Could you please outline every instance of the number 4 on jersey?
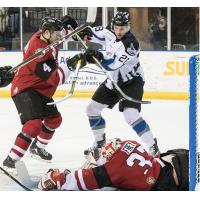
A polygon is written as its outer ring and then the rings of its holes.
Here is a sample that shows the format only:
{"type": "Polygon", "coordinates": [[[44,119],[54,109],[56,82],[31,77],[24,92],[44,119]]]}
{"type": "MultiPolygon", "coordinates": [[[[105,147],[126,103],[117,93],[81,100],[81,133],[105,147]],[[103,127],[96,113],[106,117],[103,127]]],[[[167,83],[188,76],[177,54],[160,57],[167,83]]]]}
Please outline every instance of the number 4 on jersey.
{"type": "Polygon", "coordinates": [[[45,62],[43,65],[43,69],[46,73],[46,71],[51,72],[52,70],[45,62]]]}

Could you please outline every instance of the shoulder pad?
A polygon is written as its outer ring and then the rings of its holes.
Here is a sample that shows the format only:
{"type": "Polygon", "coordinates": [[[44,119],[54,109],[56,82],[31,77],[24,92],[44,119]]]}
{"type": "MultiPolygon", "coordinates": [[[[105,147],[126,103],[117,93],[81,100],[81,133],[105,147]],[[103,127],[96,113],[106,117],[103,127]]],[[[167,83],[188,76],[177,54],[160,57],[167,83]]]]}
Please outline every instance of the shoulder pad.
{"type": "Polygon", "coordinates": [[[137,39],[135,37],[130,31],[129,33],[127,33],[126,37],[122,38],[122,40],[121,40],[125,48],[125,50],[130,56],[134,56],[134,55],[138,54],[139,48],[139,43],[137,39]]]}

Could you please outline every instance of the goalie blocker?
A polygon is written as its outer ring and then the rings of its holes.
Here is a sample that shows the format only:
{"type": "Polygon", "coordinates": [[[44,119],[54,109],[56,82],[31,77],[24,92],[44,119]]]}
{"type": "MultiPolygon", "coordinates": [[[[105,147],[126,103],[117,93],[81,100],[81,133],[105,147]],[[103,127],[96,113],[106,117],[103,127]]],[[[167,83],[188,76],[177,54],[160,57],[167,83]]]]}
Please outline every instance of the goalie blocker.
{"type": "Polygon", "coordinates": [[[122,190],[157,190],[164,191],[188,190],[189,162],[188,156],[189,154],[187,149],[180,149],[170,150],[165,153],[153,157],[146,152],[141,145],[134,141],[120,141],[116,139],[106,144],[103,148],[100,159],[95,163],[95,159],[90,159],[92,165],[87,165],[88,168],[76,170],[72,172],[67,171],[61,172],[57,169],[55,170],[51,169],[41,179],[38,186],[40,190],[53,190],[57,189],[66,190],[92,190],[110,187],[122,190]]]}

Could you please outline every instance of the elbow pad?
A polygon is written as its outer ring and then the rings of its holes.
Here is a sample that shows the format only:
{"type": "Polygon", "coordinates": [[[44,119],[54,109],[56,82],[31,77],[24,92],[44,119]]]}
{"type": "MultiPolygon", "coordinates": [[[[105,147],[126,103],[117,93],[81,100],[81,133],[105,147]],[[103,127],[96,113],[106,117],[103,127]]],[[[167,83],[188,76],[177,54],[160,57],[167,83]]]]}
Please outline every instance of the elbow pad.
{"type": "Polygon", "coordinates": [[[48,80],[52,73],[56,70],[58,66],[56,61],[51,59],[49,59],[43,62],[40,62],[36,64],[35,72],[37,76],[41,78],[43,80],[48,80]]]}

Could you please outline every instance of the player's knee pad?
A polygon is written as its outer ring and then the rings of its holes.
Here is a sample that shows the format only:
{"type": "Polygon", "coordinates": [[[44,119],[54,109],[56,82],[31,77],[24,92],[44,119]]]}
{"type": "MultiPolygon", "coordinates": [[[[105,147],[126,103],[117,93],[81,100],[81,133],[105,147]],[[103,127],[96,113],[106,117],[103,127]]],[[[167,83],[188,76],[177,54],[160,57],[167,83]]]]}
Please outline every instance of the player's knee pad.
{"type": "Polygon", "coordinates": [[[45,126],[52,129],[56,129],[57,128],[61,125],[62,121],[62,117],[60,113],[58,114],[53,117],[45,118],[44,123],[45,126]]]}
{"type": "Polygon", "coordinates": [[[40,119],[32,119],[34,120],[29,120],[24,124],[22,128],[22,132],[30,136],[31,137],[35,138],[41,131],[42,129],[42,120],[40,119]]]}
{"type": "Polygon", "coordinates": [[[141,117],[139,111],[137,109],[133,108],[125,108],[123,112],[124,117],[126,122],[130,125],[132,125],[135,121],[141,117]]]}
{"type": "Polygon", "coordinates": [[[100,116],[103,109],[109,106],[107,106],[107,105],[99,103],[93,100],[92,100],[90,104],[87,106],[86,111],[87,116],[100,116]]]}

